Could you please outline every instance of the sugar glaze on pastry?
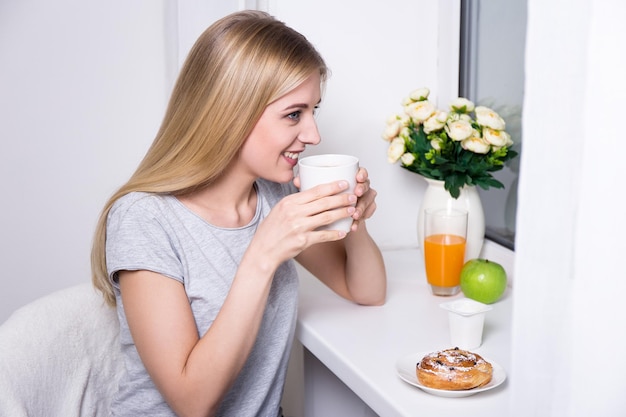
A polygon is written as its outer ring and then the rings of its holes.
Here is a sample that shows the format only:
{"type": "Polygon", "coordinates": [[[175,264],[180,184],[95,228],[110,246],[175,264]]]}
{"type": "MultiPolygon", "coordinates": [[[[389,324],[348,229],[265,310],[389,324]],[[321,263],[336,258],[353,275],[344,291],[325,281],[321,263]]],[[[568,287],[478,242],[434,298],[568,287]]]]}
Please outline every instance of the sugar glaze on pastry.
{"type": "Polygon", "coordinates": [[[437,389],[452,390],[466,390],[476,388],[485,385],[491,381],[493,372],[492,365],[477,354],[457,348],[428,353],[416,366],[416,372],[418,380],[424,386],[437,389]]]}

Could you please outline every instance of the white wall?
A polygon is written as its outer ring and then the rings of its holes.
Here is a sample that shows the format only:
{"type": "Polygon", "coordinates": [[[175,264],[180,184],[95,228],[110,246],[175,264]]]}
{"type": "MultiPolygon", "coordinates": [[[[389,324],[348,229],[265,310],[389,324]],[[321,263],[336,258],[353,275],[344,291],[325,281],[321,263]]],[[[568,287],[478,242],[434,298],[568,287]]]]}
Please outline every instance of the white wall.
{"type": "Polygon", "coordinates": [[[263,8],[303,33],[319,48],[333,72],[318,119],[324,142],[312,152],[346,152],[358,155],[370,172],[373,185],[379,192],[379,212],[370,222],[370,230],[382,247],[416,245],[416,213],[425,185],[418,177],[386,162],[386,144],[380,137],[387,116],[400,110],[400,100],[414,88],[426,86],[445,103],[456,94],[456,35],[449,22],[459,16],[448,11],[458,0],[429,1],[393,0],[382,2],[314,0],[293,2],[286,0],[256,1],[153,0],[84,2],[80,0],[22,0],[18,2],[0,2],[0,155],[0,176],[3,188],[0,221],[0,323],[16,308],[48,292],[90,279],[89,254],[93,230],[99,211],[109,195],[129,177],[157,132],[178,67],[198,34],[217,18],[243,7],[263,8]]]}
{"type": "Polygon", "coordinates": [[[0,176],[2,183],[0,226],[0,281],[0,322],[18,306],[50,291],[89,279],[89,251],[92,233],[99,210],[108,196],[129,175],[144,153],[158,127],[170,85],[167,63],[174,52],[169,43],[162,42],[171,33],[170,12],[165,1],[104,2],[19,0],[0,3],[0,158],[0,176]]]}

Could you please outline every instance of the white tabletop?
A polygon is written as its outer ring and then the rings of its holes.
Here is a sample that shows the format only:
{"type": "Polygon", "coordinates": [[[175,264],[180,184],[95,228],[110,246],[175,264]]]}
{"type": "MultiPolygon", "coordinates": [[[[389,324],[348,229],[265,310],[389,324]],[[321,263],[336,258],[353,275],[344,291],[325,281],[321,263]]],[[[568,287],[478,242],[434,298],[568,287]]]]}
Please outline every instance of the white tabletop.
{"type": "Polygon", "coordinates": [[[339,297],[301,268],[300,303],[297,336],[301,343],[380,416],[477,416],[484,417],[508,415],[509,394],[511,301],[510,288],[486,315],[482,346],[472,350],[504,367],[508,380],[494,389],[464,398],[443,398],[426,393],[400,379],[396,371],[396,360],[418,352],[429,352],[450,348],[447,312],[438,306],[443,302],[463,297],[462,293],[453,297],[439,297],[431,295],[426,283],[421,250],[407,250],[387,251],[383,253],[388,276],[388,293],[386,305],[378,307],[358,306],[339,297]]]}

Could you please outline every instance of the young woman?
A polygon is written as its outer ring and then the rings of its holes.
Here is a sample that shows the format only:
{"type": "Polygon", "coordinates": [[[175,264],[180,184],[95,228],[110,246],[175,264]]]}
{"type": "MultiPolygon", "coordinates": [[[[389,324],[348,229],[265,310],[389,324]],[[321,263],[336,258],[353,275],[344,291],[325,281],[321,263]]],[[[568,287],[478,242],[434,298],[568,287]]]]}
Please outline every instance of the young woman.
{"type": "Polygon", "coordinates": [[[324,62],[306,38],[263,12],[245,11],[226,16],[207,29],[194,45],[181,72],[157,137],[133,176],[107,203],[99,220],[92,250],[93,281],[109,304],[117,306],[125,371],[111,409],[114,416],[278,416],[297,312],[297,277],[293,258],[343,298],[365,305],[381,305],[386,297],[386,276],[380,251],[367,232],[365,221],[375,210],[376,192],[370,188],[366,169],[359,169],[355,194],[339,194],[348,186],[343,182],[331,183],[298,193],[299,180],[292,171],[305,147],[321,142],[314,116],[328,72],[324,62]],[[350,233],[317,230],[319,226],[350,216],[354,219],[350,233]]]}

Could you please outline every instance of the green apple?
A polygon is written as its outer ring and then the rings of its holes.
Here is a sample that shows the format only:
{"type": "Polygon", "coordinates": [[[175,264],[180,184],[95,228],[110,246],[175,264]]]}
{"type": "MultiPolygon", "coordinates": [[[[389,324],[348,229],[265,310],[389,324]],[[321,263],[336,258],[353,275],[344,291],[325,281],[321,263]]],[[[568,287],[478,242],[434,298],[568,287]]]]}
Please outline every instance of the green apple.
{"type": "Polygon", "coordinates": [[[507,277],[505,269],[499,264],[485,259],[478,258],[467,261],[462,268],[460,276],[460,284],[463,294],[468,298],[487,304],[491,304],[499,300],[506,288],[507,284],[507,277]]]}

